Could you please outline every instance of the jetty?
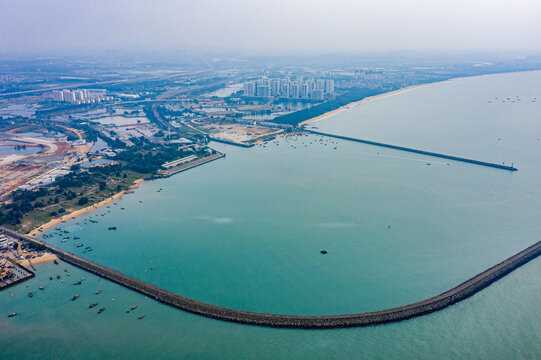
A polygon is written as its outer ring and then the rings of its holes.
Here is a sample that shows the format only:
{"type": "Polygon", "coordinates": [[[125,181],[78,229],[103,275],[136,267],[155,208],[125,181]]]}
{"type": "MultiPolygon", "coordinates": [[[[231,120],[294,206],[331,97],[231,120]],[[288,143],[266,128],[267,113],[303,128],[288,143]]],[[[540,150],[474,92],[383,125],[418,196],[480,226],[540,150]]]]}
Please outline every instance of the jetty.
{"type": "Polygon", "coordinates": [[[319,329],[369,326],[406,320],[439,311],[468,298],[535,258],[541,254],[541,240],[509,258],[449,290],[432,298],[404,306],[378,311],[353,314],[320,316],[307,316],[285,315],[249,312],[217,306],[200,302],[168,291],[113,270],[52,246],[38,239],[1,227],[0,231],[11,237],[24,241],[43,246],[66,262],[99,276],[145,295],[167,305],[186,311],[215,319],[258,326],[292,328],[319,329]]]}
{"type": "Polygon", "coordinates": [[[349,141],[361,143],[375,146],[387,148],[419,154],[434,157],[455,161],[463,162],[483,166],[504,170],[511,171],[513,172],[519,170],[512,166],[507,166],[503,164],[499,164],[481,161],[462,157],[455,156],[439,153],[426,151],[407,147],[400,146],[378,142],[344,136],[326,133],[307,129],[302,129],[307,132],[318,135],[349,141]]]}

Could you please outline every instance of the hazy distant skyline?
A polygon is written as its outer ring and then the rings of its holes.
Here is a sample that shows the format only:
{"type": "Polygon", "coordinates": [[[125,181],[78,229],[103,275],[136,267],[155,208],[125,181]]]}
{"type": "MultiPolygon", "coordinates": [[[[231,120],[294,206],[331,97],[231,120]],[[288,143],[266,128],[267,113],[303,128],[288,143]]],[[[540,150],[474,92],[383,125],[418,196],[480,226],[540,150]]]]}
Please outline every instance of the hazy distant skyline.
{"type": "Polygon", "coordinates": [[[78,0],[0,0],[0,51],[4,53],[21,52],[71,52],[95,50],[125,50],[148,51],[173,50],[240,51],[268,53],[339,52],[359,52],[405,50],[436,51],[508,51],[541,52],[541,0],[405,0],[401,1],[383,0],[283,0],[265,1],[243,0],[110,0],[106,1],[78,0]]]}

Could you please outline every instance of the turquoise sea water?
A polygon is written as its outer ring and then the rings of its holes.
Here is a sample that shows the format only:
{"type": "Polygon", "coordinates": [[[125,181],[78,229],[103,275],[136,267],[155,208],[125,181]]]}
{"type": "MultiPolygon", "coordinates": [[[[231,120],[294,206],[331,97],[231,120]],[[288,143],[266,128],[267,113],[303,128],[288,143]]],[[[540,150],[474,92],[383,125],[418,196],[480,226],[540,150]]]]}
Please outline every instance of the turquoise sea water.
{"type": "MultiPolygon", "coordinates": [[[[263,147],[240,149],[214,143],[227,157],[164,180],[145,183],[134,193],[112,205],[62,225],[72,240],[60,242],[65,235],[53,230],[48,242],[97,262],[193,299],[243,310],[293,314],[336,314],[369,311],[402,305],[433,296],[452,287],[539,240],[541,229],[541,166],[541,100],[541,72],[532,72],[468,78],[429,86],[363,104],[312,125],[323,131],[497,162],[512,162],[520,171],[513,173],[315,136],[282,138],[263,147]],[[94,251],[82,253],[90,245],[94,251]]],[[[367,328],[310,331],[261,328],[212,320],[175,310],[65,264],[38,266],[37,278],[0,293],[0,313],[19,312],[17,318],[0,317],[1,357],[26,359],[64,357],[91,358],[379,358],[534,358],[541,355],[541,303],[540,262],[536,260],[466,301],[441,312],[401,323],[367,328]],[[100,316],[87,305],[96,300],[107,309],[100,316]],[[69,300],[76,292],[82,296],[76,301],[69,300]],[[28,299],[27,292],[32,290],[37,295],[28,299]],[[84,276],[83,285],[72,285],[84,276]],[[125,313],[133,304],[139,309],[125,313]],[[62,274],[62,283],[54,275],[62,274]]]]}

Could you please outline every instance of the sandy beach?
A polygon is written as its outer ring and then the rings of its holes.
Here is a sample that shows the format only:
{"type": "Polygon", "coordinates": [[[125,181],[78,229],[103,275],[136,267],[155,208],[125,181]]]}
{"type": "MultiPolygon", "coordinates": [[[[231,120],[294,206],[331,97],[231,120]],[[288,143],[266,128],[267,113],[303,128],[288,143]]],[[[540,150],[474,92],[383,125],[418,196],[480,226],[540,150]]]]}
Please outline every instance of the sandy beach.
{"type": "Polygon", "coordinates": [[[53,261],[58,259],[57,256],[51,253],[46,252],[42,254],[42,255],[35,258],[29,260],[27,259],[19,261],[18,263],[23,266],[27,268],[32,268],[34,264],[35,265],[48,262],[53,261]]]}
{"type": "MultiPolygon", "coordinates": [[[[122,191],[100,202],[84,208],[75,211],[65,215],[59,218],[54,219],[34,229],[27,234],[31,236],[35,236],[51,228],[56,226],[62,222],[73,219],[81,215],[88,213],[111,203],[119,199],[125,195],[127,191],[122,191]]],[[[142,179],[137,179],[128,191],[130,191],[139,186],[144,180],[142,179]]]]}
{"type": "Polygon", "coordinates": [[[442,81],[423,84],[410,86],[390,92],[384,93],[377,95],[364,98],[361,100],[349,103],[336,109],[323,114],[318,116],[304,121],[298,124],[302,126],[312,122],[318,121],[326,118],[335,114],[346,110],[363,103],[386,97],[395,95],[430,85],[446,82],[452,80],[456,80],[454,79],[446,80],[442,81]]]}

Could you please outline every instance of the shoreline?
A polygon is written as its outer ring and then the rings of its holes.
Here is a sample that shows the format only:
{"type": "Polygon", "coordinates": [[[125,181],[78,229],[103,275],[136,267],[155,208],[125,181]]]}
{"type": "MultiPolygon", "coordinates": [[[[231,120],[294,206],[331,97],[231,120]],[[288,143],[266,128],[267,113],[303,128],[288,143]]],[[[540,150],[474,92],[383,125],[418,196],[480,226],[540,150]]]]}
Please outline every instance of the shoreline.
{"type": "Polygon", "coordinates": [[[47,230],[58,225],[63,222],[73,219],[79,216],[83,215],[107,205],[121,198],[129,191],[131,191],[139,186],[145,179],[137,179],[133,183],[128,190],[125,190],[115,194],[112,196],[101,201],[100,202],[75,211],[74,211],[59,218],[53,219],[46,223],[41,225],[34,229],[29,232],[28,235],[34,237],[47,230]]]}
{"type": "Polygon", "coordinates": [[[55,254],[51,253],[45,253],[40,256],[31,259],[27,259],[18,261],[18,264],[23,266],[27,268],[30,268],[36,265],[49,262],[56,260],[58,260],[58,258],[55,254]]]}
{"type": "Polygon", "coordinates": [[[307,124],[321,120],[341,112],[349,109],[363,103],[368,102],[389,96],[397,95],[398,94],[427,86],[451,81],[463,78],[461,77],[446,80],[410,86],[403,88],[380,94],[363,98],[363,99],[349,103],[338,108],[325,113],[310,119],[304,121],[298,124],[299,128],[307,124]]]}

